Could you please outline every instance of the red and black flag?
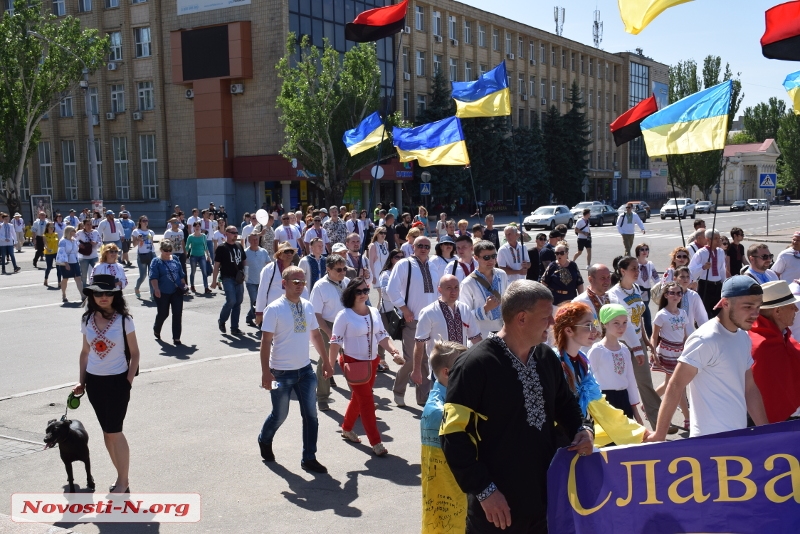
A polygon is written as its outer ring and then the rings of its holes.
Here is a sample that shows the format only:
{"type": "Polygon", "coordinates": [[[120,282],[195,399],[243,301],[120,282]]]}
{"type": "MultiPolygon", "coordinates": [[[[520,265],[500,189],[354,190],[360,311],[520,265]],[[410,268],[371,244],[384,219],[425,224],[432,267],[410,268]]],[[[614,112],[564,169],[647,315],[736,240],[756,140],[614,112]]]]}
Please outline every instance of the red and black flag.
{"type": "Polygon", "coordinates": [[[366,42],[375,41],[396,34],[404,29],[408,0],[405,0],[399,4],[368,10],[359,14],[352,23],[346,23],[345,35],[346,39],[357,42],[366,42]]]}
{"type": "Polygon", "coordinates": [[[654,95],[649,98],[640,102],[635,106],[618,117],[610,126],[610,131],[612,132],[616,146],[624,144],[642,135],[640,124],[644,119],[658,111],[656,100],[654,95]]]}
{"type": "Polygon", "coordinates": [[[771,8],[765,12],[766,26],[765,32],[761,39],[762,53],[765,58],[783,60],[800,61],[800,1],[791,1],[771,8]]]}

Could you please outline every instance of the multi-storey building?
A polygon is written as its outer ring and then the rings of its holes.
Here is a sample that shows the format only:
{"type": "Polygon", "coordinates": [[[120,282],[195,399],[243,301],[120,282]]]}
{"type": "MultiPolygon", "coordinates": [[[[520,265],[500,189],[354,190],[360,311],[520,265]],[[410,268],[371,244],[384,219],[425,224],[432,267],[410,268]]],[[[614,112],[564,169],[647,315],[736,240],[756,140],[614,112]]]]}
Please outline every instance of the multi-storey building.
{"type": "MultiPolygon", "coordinates": [[[[109,35],[112,45],[108,68],[93,74],[90,84],[93,120],[99,155],[103,199],[107,206],[125,203],[132,212],[166,216],[174,203],[189,208],[215,202],[234,216],[280,199],[285,206],[320,201],[313,177],[278,153],[285,139],[275,102],[281,84],[274,67],[284,52],[286,33],[308,34],[313,44],[321,47],[324,37],[342,53],[354,44],[344,39],[344,25],[362,11],[391,2],[387,0],[224,0],[52,0],[52,9],[58,15],[70,14],[109,35]]],[[[451,81],[470,81],[505,60],[512,92],[512,123],[519,127],[538,123],[551,105],[566,113],[571,83],[576,80],[581,89],[591,130],[589,167],[590,197],[611,199],[654,190],[646,171],[653,177],[662,173],[636,142],[616,149],[607,127],[619,114],[666,83],[667,67],[637,53],[614,54],[454,1],[435,0],[430,2],[410,1],[405,32],[377,42],[383,93],[411,121],[428,105],[434,72],[441,68],[451,81]]],[[[88,144],[82,94],[76,89],[42,125],[42,141],[29,166],[28,184],[31,194],[51,194],[58,208],[89,204],[88,144]]],[[[400,203],[412,172],[395,161],[386,165],[378,197],[400,203]]],[[[368,202],[370,179],[367,169],[354,177],[344,201],[363,206],[368,202]]]]}

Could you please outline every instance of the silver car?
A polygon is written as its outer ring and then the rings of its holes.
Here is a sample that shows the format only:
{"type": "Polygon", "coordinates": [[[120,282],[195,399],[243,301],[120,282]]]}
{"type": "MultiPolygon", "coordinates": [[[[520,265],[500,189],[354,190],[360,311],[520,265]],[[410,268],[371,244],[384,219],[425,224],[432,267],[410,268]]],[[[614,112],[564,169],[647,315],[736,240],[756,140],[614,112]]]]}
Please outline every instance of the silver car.
{"type": "Polygon", "coordinates": [[[552,229],[561,224],[567,225],[568,228],[571,228],[573,224],[573,216],[569,209],[566,205],[551,205],[539,207],[523,220],[523,225],[526,230],[530,230],[535,227],[552,229]]]}

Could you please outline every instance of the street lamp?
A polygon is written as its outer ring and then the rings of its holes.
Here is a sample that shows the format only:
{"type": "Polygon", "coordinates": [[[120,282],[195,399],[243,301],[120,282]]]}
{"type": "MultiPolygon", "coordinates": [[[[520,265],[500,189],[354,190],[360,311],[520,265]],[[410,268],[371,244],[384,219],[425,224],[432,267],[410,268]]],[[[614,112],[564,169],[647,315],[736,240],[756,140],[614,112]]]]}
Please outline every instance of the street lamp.
{"type": "Polygon", "coordinates": [[[37,38],[57,47],[76,58],[83,66],[83,80],[80,81],[79,86],[83,89],[84,93],[85,107],[87,119],[89,150],[90,190],[91,200],[100,200],[100,193],[95,142],[92,119],[90,95],[89,92],[89,70],[83,59],[72,51],[65,47],[32,30],[28,30],[27,34],[37,38]]]}

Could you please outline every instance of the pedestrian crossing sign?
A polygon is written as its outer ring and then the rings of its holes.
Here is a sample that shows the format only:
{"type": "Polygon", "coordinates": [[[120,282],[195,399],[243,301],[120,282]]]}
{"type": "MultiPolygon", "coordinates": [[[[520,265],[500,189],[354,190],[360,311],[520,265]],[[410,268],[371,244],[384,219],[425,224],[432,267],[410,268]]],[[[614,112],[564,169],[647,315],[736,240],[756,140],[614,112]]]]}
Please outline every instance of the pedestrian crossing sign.
{"type": "Polygon", "coordinates": [[[759,176],[759,189],[775,189],[777,181],[777,174],[773,173],[761,173],[759,176]]]}
{"type": "Polygon", "coordinates": [[[429,183],[420,183],[420,195],[430,195],[431,193],[431,184],[429,183]]]}

